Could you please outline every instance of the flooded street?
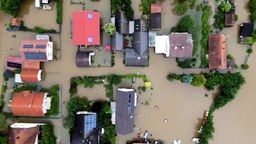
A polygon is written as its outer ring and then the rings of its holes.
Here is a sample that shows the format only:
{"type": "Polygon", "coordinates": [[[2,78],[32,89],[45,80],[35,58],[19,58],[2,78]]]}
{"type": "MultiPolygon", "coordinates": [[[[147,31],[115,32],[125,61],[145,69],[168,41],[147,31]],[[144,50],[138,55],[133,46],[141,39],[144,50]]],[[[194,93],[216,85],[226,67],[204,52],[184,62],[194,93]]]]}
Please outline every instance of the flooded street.
{"type": "MultiPolygon", "coordinates": [[[[65,108],[66,103],[69,99],[69,81],[71,77],[76,76],[93,75],[120,74],[137,73],[146,74],[148,78],[152,83],[153,90],[148,89],[146,93],[142,94],[138,100],[141,102],[149,101],[148,105],[142,104],[138,104],[135,111],[135,128],[134,133],[126,136],[117,136],[117,144],[124,144],[126,140],[137,137],[137,132],[148,130],[154,138],[164,140],[167,144],[171,144],[172,140],[179,138],[183,144],[192,144],[191,138],[195,136],[199,119],[202,118],[204,111],[207,110],[212,100],[212,91],[209,92],[202,88],[198,88],[178,82],[179,81],[171,82],[167,81],[166,77],[168,73],[180,73],[201,72],[201,69],[190,69],[186,70],[178,68],[176,65],[175,59],[165,58],[161,55],[154,54],[154,49],[150,49],[150,66],[145,68],[135,67],[125,67],[123,64],[123,54],[117,53],[115,57],[116,62],[114,67],[102,68],[78,68],[75,64],[75,59],[76,47],[72,46],[71,41],[71,16],[72,12],[81,10],[83,5],[70,5],[69,0],[63,0],[63,19],[61,39],[61,60],[46,62],[44,65],[46,72],[46,80],[40,83],[44,86],[48,87],[54,84],[62,84],[62,116],[66,116],[67,113],[65,108]],[[160,108],[157,110],[153,109],[156,105],[160,108]],[[207,93],[209,97],[203,96],[207,93]],[[164,123],[165,118],[168,122],[164,123]]],[[[210,141],[210,144],[239,144],[246,143],[253,144],[256,140],[256,125],[254,124],[256,120],[256,98],[254,90],[255,88],[254,82],[256,81],[255,73],[256,69],[256,51],[254,47],[254,51],[248,61],[250,68],[246,71],[242,72],[246,79],[246,83],[239,92],[235,100],[214,113],[214,124],[215,128],[214,139],[210,141]]],[[[11,17],[1,12],[0,13],[0,65],[1,67],[0,72],[3,73],[4,64],[4,60],[7,55],[19,55],[19,47],[22,39],[35,39],[35,33],[16,32],[12,33],[6,31],[6,26],[10,21],[11,17]],[[16,38],[11,37],[15,33],[16,38]]],[[[225,29],[223,33],[227,35],[228,47],[228,52],[232,54],[236,60],[238,67],[242,63],[246,54],[246,46],[237,44],[237,35],[238,25],[243,22],[248,22],[248,14],[244,7],[244,3],[248,0],[237,0],[236,9],[239,18],[234,27],[225,29]]],[[[59,29],[55,21],[55,14],[49,13],[42,10],[38,10],[34,8],[34,4],[32,1],[30,6],[25,5],[29,10],[22,10],[21,18],[26,20],[25,22],[27,26],[41,26],[47,28],[59,29]]],[[[110,16],[110,4],[109,0],[102,0],[98,2],[87,1],[89,6],[85,8],[89,10],[100,9],[102,18],[110,16]]],[[[52,120],[55,126],[55,131],[59,144],[69,144],[69,136],[68,131],[61,127],[61,119],[52,120]]],[[[167,27],[160,33],[167,33],[171,27],[175,25],[180,18],[169,13],[162,13],[162,27],[167,27]]],[[[105,91],[101,88],[90,89],[90,90],[79,87],[79,95],[83,96],[87,96],[92,100],[94,96],[100,98],[104,98],[105,91]]],[[[170,0],[166,0],[163,5],[163,11],[172,9],[170,0]]],[[[139,18],[141,13],[136,12],[136,18],[139,18]]],[[[136,3],[140,0],[132,0],[136,3]]],[[[1,83],[3,78],[0,77],[1,83]]]]}

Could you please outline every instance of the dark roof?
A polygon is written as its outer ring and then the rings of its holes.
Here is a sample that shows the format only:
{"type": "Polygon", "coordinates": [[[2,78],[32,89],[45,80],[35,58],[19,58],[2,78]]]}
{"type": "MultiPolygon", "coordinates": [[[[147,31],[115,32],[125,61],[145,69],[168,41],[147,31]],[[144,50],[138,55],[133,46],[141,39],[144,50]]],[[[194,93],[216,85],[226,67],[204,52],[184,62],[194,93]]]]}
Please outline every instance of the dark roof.
{"type": "Polygon", "coordinates": [[[115,17],[115,24],[117,32],[121,34],[128,34],[129,24],[128,20],[124,12],[122,11],[118,11],[120,12],[116,12],[115,17]]]}
{"type": "Polygon", "coordinates": [[[125,135],[133,132],[134,130],[134,100],[135,92],[134,90],[132,91],[127,92],[121,91],[118,89],[116,93],[116,130],[117,134],[120,134],[125,135]]]}
{"type": "Polygon", "coordinates": [[[161,28],[161,13],[151,13],[150,18],[151,29],[156,30],[160,30],[161,28]]]}
{"type": "Polygon", "coordinates": [[[225,14],[225,26],[233,26],[234,24],[235,18],[235,14],[231,13],[227,14],[225,14]]]}
{"type": "Polygon", "coordinates": [[[98,144],[98,128],[95,128],[87,134],[85,133],[86,125],[86,114],[76,114],[75,119],[74,128],[73,126],[70,142],[71,140],[71,144],[89,144],[89,140],[91,143],[92,144],[98,144]]]}
{"type": "Polygon", "coordinates": [[[133,35],[133,48],[127,48],[125,54],[125,65],[130,66],[147,66],[148,64],[148,56],[149,52],[148,39],[148,33],[146,32],[134,32],[133,35]]]}
{"type": "Polygon", "coordinates": [[[118,33],[115,33],[115,34],[111,36],[111,49],[114,50],[123,50],[123,35],[118,33]]]}
{"type": "Polygon", "coordinates": [[[135,19],[134,22],[134,32],[147,32],[147,24],[145,20],[139,19],[135,19]]]}
{"type": "Polygon", "coordinates": [[[39,133],[39,126],[35,126],[37,127],[25,128],[15,128],[9,127],[8,132],[8,142],[6,143],[11,144],[33,144],[35,143],[36,137],[39,133]]]}
{"type": "Polygon", "coordinates": [[[240,36],[245,37],[251,37],[254,29],[254,24],[252,23],[242,23],[240,26],[240,36]]]}
{"type": "Polygon", "coordinates": [[[209,69],[225,69],[227,68],[226,53],[227,53],[226,46],[226,39],[224,35],[220,33],[218,34],[210,34],[209,37],[208,45],[209,49],[209,69]]]}
{"type": "Polygon", "coordinates": [[[79,67],[89,67],[90,66],[89,61],[89,56],[90,52],[87,51],[85,52],[78,51],[76,54],[76,66],[79,67]]]}

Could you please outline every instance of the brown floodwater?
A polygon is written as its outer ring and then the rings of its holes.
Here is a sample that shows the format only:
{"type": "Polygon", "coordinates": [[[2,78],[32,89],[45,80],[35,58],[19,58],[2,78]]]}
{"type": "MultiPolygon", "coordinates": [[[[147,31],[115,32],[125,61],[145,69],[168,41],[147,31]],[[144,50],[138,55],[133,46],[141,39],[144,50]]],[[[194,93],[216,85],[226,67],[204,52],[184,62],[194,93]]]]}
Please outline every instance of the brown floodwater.
{"type": "MultiPolygon", "coordinates": [[[[145,93],[140,95],[139,99],[140,103],[136,108],[135,115],[135,128],[134,133],[126,136],[117,136],[117,144],[123,144],[126,140],[137,136],[137,132],[148,130],[151,135],[155,138],[164,140],[168,144],[177,138],[181,139],[184,144],[188,144],[192,143],[191,139],[195,134],[200,118],[202,118],[204,111],[207,110],[212,100],[212,92],[209,92],[202,88],[198,88],[183,84],[179,82],[170,82],[166,80],[166,76],[169,72],[182,73],[199,72],[204,70],[194,69],[184,70],[177,67],[175,59],[165,58],[161,55],[155,55],[153,49],[150,50],[150,66],[146,68],[130,67],[123,66],[123,54],[119,53],[116,54],[116,65],[112,68],[77,68],[75,65],[75,57],[76,47],[72,46],[70,37],[71,27],[71,13],[82,9],[82,5],[70,5],[68,0],[63,1],[63,20],[61,40],[61,60],[48,62],[44,64],[47,73],[45,81],[40,83],[44,86],[50,86],[54,84],[62,84],[62,117],[67,114],[65,108],[66,103],[69,99],[69,79],[73,76],[116,74],[137,73],[146,74],[148,78],[152,83],[153,90],[149,90],[145,93]],[[156,106],[159,108],[157,111],[153,108],[156,106]],[[207,93],[209,97],[203,96],[207,93]],[[148,101],[148,106],[144,103],[148,101]],[[165,118],[168,122],[164,123],[165,118]]],[[[256,79],[255,75],[256,67],[255,63],[256,57],[254,52],[249,59],[250,69],[242,72],[246,79],[246,83],[239,92],[236,99],[231,103],[228,104],[223,108],[215,112],[214,123],[215,128],[214,139],[210,141],[210,144],[218,144],[229,143],[235,144],[248,143],[253,144],[256,140],[256,124],[255,126],[256,116],[255,112],[256,106],[256,98],[254,95],[254,83],[256,79]]],[[[4,68],[4,59],[8,54],[13,55],[19,55],[19,46],[22,39],[34,38],[36,34],[32,33],[17,32],[13,33],[7,32],[5,24],[9,23],[11,17],[0,12],[0,66],[4,68]],[[16,38],[12,38],[13,34],[17,35],[16,38]]],[[[244,7],[246,0],[239,0],[237,3],[237,13],[239,18],[234,27],[226,29],[222,32],[228,36],[228,52],[234,56],[239,66],[243,62],[246,50],[246,46],[237,44],[237,32],[238,24],[248,21],[248,14],[244,7]]],[[[25,20],[27,26],[40,26],[50,28],[58,28],[55,21],[55,12],[47,12],[34,8],[34,2],[28,2],[28,5],[23,6],[27,9],[22,10],[20,15],[25,20]]],[[[179,18],[170,13],[172,8],[170,0],[166,0],[163,4],[163,14],[162,25],[163,29],[160,33],[167,33],[171,27],[175,25],[179,18]]],[[[98,2],[85,1],[88,3],[86,9],[92,10],[96,9],[100,10],[102,16],[109,17],[110,11],[110,5],[109,0],[102,0],[98,2]]],[[[60,118],[55,120],[51,120],[55,126],[55,132],[58,138],[58,144],[69,144],[69,139],[68,132],[62,127],[60,118]]],[[[79,87],[79,95],[93,97],[95,94],[100,99],[105,93],[102,88],[89,90],[79,87]]],[[[136,19],[140,17],[140,12],[135,12],[136,19]]],[[[133,0],[133,5],[137,4],[139,0],[133,0]]],[[[0,72],[4,72],[1,68],[0,72]]],[[[136,10],[139,10],[137,6],[136,10]]]]}

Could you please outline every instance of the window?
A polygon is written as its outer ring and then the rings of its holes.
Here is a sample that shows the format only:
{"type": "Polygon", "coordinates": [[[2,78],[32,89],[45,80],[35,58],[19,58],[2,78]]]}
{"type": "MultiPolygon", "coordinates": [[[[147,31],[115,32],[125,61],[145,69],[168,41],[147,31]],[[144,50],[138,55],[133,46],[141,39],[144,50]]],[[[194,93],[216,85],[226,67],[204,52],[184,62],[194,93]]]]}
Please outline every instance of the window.
{"type": "Polygon", "coordinates": [[[42,49],[46,48],[46,45],[36,45],[36,48],[42,49]]]}
{"type": "Polygon", "coordinates": [[[88,19],[92,19],[93,17],[93,15],[91,14],[89,14],[87,15],[88,19]]]}
{"type": "Polygon", "coordinates": [[[89,42],[93,42],[93,38],[92,37],[88,37],[87,41],[89,42]]]}

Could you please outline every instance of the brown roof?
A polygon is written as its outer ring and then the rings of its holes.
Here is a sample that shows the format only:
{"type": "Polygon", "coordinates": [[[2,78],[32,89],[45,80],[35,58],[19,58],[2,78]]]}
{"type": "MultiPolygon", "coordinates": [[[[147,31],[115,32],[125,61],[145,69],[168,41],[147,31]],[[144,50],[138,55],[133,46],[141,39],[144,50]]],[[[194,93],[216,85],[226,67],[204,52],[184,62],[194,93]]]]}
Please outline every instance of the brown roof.
{"type": "Polygon", "coordinates": [[[193,45],[192,35],[187,33],[171,33],[169,36],[170,51],[169,52],[170,57],[183,58],[190,58],[192,57],[193,45]]]}
{"type": "Polygon", "coordinates": [[[11,22],[12,26],[18,26],[19,27],[21,23],[20,24],[20,20],[16,18],[12,18],[11,22]]]}
{"type": "Polygon", "coordinates": [[[29,61],[25,60],[22,65],[22,69],[30,69],[39,70],[40,68],[40,62],[38,61],[29,61]]]}
{"type": "Polygon", "coordinates": [[[31,93],[28,91],[22,91],[24,92],[14,93],[12,100],[10,104],[10,106],[12,113],[16,116],[44,116],[43,110],[42,106],[45,94],[46,93],[31,93]]]}
{"type": "Polygon", "coordinates": [[[39,133],[39,126],[35,126],[37,127],[25,128],[15,128],[9,127],[8,132],[8,144],[34,144],[37,136],[39,133]]]}
{"type": "Polygon", "coordinates": [[[235,18],[235,14],[229,13],[231,14],[225,14],[225,26],[233,26],[234,24],[235,18]]]}
{"type": "Polygon", "coordinates": [[[161,9],[162,10],[161,4],[151,4],[151,13],[161,13],[161,9]]]}
{"type": "Polygon", "coordinates": [[[38,82],[41,80],[39,79],[38,78],[38,74],[39,74],[41,70],[37,69],[22,69],[21,72],[21,78],[22,82],[38,82]]]}
{"type": "Polygon", "coordinates": [[[226,55],[226,38],[223,34],[219,33],[220,34],[211,34],[209,37],[208,48],[209,46],[209,69],[225,69],[227,68],[226,55]]]}

